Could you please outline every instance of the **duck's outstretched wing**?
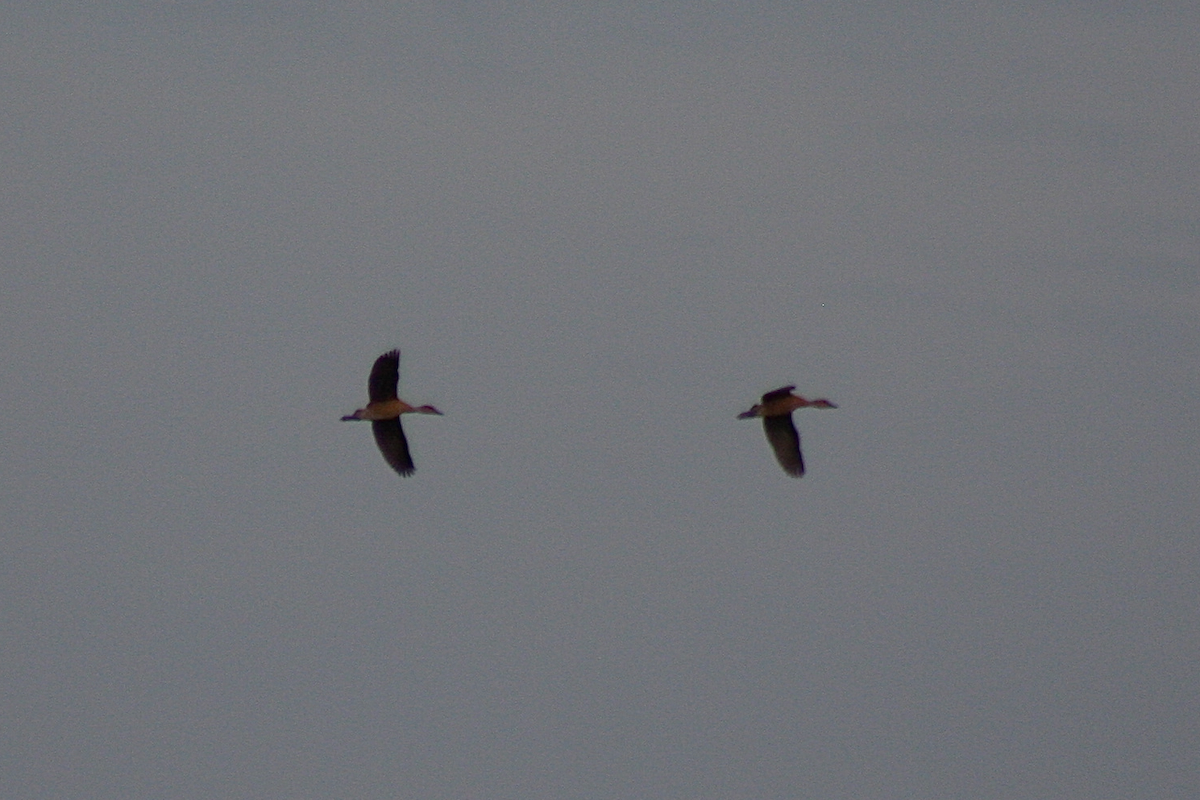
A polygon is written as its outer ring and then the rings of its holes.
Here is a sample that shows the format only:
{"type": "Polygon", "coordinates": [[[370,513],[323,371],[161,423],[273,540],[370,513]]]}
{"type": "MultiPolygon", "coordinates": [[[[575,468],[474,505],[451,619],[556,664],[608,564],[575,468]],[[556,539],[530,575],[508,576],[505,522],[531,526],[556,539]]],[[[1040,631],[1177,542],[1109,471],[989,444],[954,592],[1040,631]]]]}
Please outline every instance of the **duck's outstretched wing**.
{"type": "Polygon", "coordinates": [[[805,468],[801,451],[799,433],[794,425],[790,414],[785,415],[769,416],[763,418],[764,431],[779,463],[787,474],[798,478],[804,475],[805,468]]]}
{"type": "Polygon", "coordinates": [[[796,388],[795,385],[789,385],[771,391],[763,395],[760,402],[765,405],[788,396],[796,388]]]}
{"type": "Polygon", "coordinates": [[[415,470],[415,465],[411,456],[406,438],[401,426],[399,418],[372,421],[372,430],[378,447],[386,462],[402,476],[411,475],[415,470]]]}
{"type": "Polygon", "coordinates": [[[375,362],[371,371],[368,384],[369,401],[374,402],[390,400],[397,398],[397,390],[399,370],[400,350],[394,350],[380,356],[375,362]]]}

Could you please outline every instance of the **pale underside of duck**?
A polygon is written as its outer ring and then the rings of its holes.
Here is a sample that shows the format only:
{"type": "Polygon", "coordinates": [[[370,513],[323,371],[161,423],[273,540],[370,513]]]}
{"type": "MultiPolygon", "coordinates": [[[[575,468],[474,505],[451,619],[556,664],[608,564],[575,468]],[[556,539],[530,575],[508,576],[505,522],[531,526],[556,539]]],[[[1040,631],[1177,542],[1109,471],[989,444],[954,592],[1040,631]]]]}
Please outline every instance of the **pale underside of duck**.
{"type": "Polygon", "coordinates": [[[372,431],[377,445],[385,461],[401,476],[410,475],[416,470],[399,417],[404,413],[443,414],[431,405],[414,407],[397,397],[400,351],[394,350],[380,356],[375,362],[370,374],[368,384],[369,402],[367,406],[340,418],[344,421],[367,420],[372,423],[372,431]]]}
{"type": "Polygon", "coordinates": [[[838,408],[827,399],[808,400],[792,393],[796,386],[790,385],[774,390],[763,395],[760,402],[747,411],[738,415],[738,419],[762,418],[765,435],[780,465],[788,475],[798,478],[805,474],[805,466],[802,453],[800,435],[792,420],[792,411],[804,407],[825,408],[838,408]]]}

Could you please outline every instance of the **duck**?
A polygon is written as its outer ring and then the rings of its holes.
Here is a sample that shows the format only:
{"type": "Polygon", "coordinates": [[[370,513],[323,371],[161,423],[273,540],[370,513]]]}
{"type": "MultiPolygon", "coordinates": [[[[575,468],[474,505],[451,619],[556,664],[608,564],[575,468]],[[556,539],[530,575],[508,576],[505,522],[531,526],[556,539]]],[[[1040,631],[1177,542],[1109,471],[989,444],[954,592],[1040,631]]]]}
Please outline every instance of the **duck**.
{"type": "Polygon", "coordinates": [[[792,411],[801,408],[838,408],[835,404],[826,399],[809,400],[793,393],[796,387],[789,385],[771,391],[761,396],[761,402],[738,415],[737,419],[762,418],[766,437],[774,451],[776,458],[786,474],[799,479],[806,473],[800,445],[800,436],[792,420],[792,411]]]}
{"type": "Polygon", "coordinates": [[[399,475],[406,477],[415,473],[415,467],[400,420],[402,414],[411,413],[444,415],[432,405],[413,406],[398,398],[397,391],[399,372],[400,351],[395,349],[378,357],[371,370],[368,382],[368,404],[352,413],[341,417],[342,421],[366,420],[371,422],[375,441],[384,459],[399,475]]]}

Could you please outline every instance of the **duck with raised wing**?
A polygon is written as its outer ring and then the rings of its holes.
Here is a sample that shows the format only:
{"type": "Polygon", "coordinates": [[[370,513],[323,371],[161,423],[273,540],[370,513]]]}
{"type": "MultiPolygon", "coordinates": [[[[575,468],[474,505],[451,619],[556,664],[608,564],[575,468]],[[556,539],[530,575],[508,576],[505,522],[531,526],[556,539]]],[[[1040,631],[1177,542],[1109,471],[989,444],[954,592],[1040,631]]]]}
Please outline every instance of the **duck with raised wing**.
{"type": "Polygon", "coordinates": [[[800,436],[792,420],[792,411],[801,408],[838,408],[835,404],[825,399],[808,400],[792,393],[796,386],[790,385],[769,392],[763,395],[760,402],[747,411],[738,415],[738,419],[762,418],[765,433],[779,463],[787,474],[798,478],[804,476],[805,468],[800,445],[800,436]]]}
{"type": "Polygon", "coordinates": [[[367,406],[341,418],[342,421],[365,420],[371,421],[373,433],[378,447],[386,462],[402,476],[410,475],[416,470],[400,421],[400,415],[407,413],[442,415],[440,411],[431,405],[414,407],[397,397],[400,353],[397,349],[381,355],[375,362],[369,377],[368,386],[369,402],[367,406]]]}

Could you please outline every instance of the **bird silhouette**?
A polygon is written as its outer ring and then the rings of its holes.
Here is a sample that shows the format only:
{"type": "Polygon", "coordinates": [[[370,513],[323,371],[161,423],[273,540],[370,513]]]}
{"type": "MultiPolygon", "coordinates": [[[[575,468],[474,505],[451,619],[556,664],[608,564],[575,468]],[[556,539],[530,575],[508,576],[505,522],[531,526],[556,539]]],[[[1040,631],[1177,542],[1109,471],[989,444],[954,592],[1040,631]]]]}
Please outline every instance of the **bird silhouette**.
{"type": "Polygon", "coordinates": [[[763,395],[760,402],[747,411],[738,415],[738,419],[762,418],[766,437],[771,446],[780,465],[787,474],[798,478],[806,473],[800,443],[800,436],[792,420],[792,411],[804,407],[823,408],[838,408],[827,399],[808,400],[792,393],[796,386],[790,385],[769,392],[763,395]]]}
{"type": "Polygon", "coordinates": [[[366,420],[371,421],[375,441],[385,461],[401,476],[411,475],[416,469],[400,422],[400,415],[407,413],[442,415],[440,411],[431,405],[414,407],[397,397],[400,353],[398,349],[381,355],[374,363],[368,381],[369,404],[351,414],[341,417],[342,421],[366,420]]]}

